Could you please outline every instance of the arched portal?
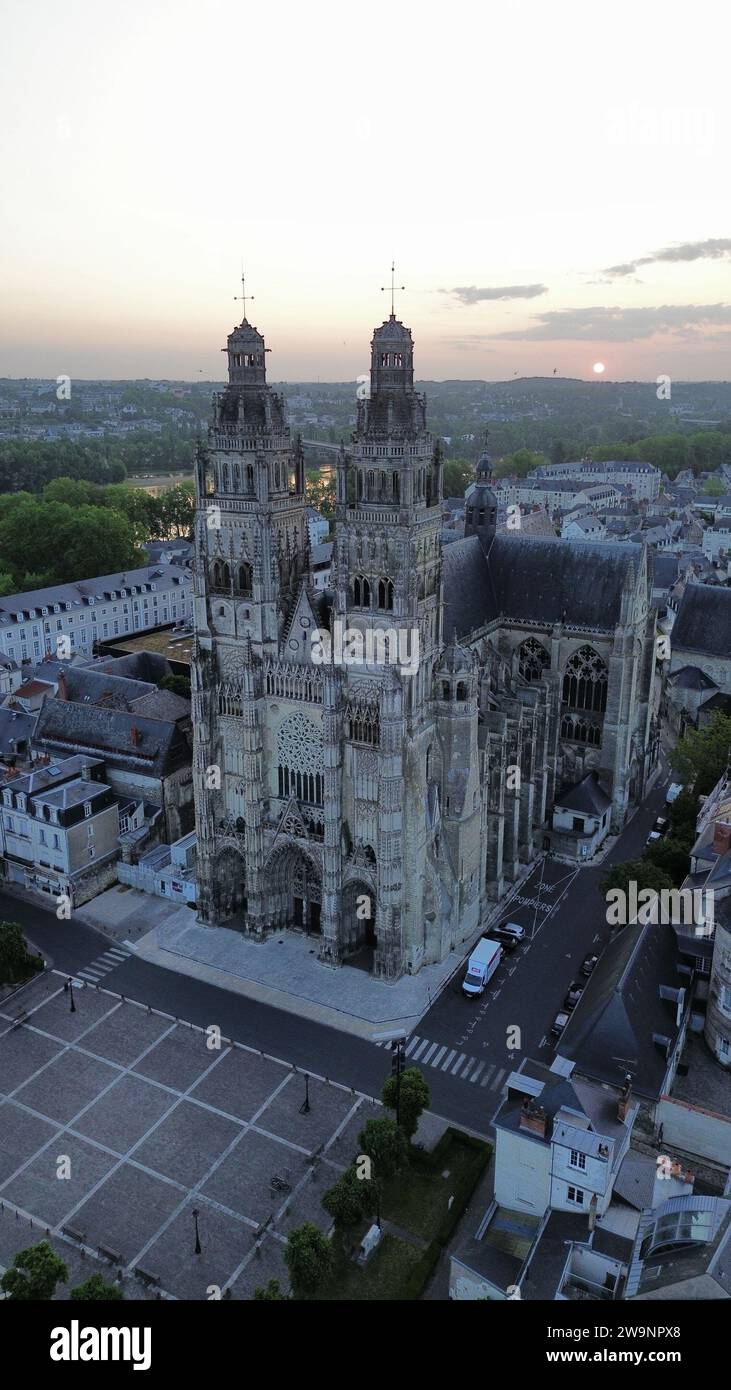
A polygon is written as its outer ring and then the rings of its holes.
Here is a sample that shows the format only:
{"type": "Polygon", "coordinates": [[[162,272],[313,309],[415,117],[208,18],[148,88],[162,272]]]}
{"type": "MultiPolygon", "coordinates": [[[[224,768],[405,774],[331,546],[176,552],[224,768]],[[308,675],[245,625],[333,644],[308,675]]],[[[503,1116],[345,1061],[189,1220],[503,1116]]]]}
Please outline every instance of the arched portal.
{"type": "Polygon", "coordinates": [[[222,849],[216,857],[214,865],[214,895],[216,920],[222,922],[246,911],[245,865],[242,856],[231,846],[222,849]]]}
{"type": "Polygon", "coordinates": [[[376,945],[376,895],[370,884],[364,879],[352,879],[343,888],[341,900],[343,954],[349,958],[347,963],[371,972],[376,945]]]}
{"type": "Polygon", "coordinates": [[[285,844],[274,856],[269,864],[267,876],[267,894],[273,925],[290,927],[310,933],[321,931],[321,912],[322,892],[320,872],[316,865],[297,845],[285,844]]]}

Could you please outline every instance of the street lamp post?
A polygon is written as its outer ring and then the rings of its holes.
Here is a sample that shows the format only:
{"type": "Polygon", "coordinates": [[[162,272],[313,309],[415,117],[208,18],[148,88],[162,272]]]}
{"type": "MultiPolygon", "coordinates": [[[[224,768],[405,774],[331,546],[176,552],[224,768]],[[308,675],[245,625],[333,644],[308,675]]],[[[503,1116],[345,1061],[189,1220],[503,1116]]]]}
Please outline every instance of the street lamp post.
{"type": "Polygon", "coordinates": [[[76,1008],[73,991],[73,981],[71,977],[69,977],[64,984],[64,991],[70,994],[70,1013],[76,1012],[76,1008]]]}
{"type": "Polygon", "coordinates": [[[305,1073],[305,1098],[300,1108],[300,1113],[303,1114],[309,1113],[310,1109],[309,1092],[309,1074],[305,1073]]]}
{"type": "Polygon", "coordinates": [[[199,1209],[193,1209],[192,1213],[194,1221],[195,1233],[195,1244],[194,1253],[199,1256],[202,1252],[199,1235],[198,1221],[199,1213],[199,1209]]]}

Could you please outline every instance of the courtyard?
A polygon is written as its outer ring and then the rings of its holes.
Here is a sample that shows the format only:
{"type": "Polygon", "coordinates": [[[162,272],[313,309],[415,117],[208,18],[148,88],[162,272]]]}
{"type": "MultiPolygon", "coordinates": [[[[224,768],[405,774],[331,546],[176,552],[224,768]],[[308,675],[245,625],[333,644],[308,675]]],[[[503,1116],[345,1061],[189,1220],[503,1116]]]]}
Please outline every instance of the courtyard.
{"type": "Polygon", "coordinates": [[[306,1077],[291,1065],[93,986],[73,988],[74,1012],[61,975],[51,971],[0,1005],[0,1264],[10,1264],[14,1252],[47,1236],[75,1272],[82,1261],[87,1276],[98,1270],[111,1280],[122,1271],[127,1297],[153,1293],[182,1299],[249,1298],[272,1278],[288,1287],[284,1253],[288,1231],[307,1220],[330,1227],[320,1199],[353,1157],[360,1128],[382,1108],[360,1093],[312,1075],[306,1077]]]}

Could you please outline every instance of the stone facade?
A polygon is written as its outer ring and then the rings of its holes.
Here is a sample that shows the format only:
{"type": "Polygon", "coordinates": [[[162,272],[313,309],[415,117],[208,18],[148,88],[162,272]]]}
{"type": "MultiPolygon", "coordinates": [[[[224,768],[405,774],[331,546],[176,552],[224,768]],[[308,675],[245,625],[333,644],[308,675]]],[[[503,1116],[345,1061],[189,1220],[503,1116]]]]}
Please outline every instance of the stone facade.
{"type": "Polygon", "coordinates": [[[195,638],[192,661],[200,920],[257,934],[286,925],[318,934],[320,959],[334,966],[357,956],[385,981],[438,960],[477,931],[488,906],[542,846],[547,818],[557,789],[595,769],[611,802],[612,827],[620,827],[648,779],[654,630],[646,552],[641,546],[583,545],[496,534],[496,507],[486,452],[467,500],[466,538],[441,549],[442,464],[440,447],[427,430],[425,397],[414,389],[412,333],[393,314],[372,335],[370,389],[359,405],[352,446],[337,457],[335,533],[330,588],[318,593],[311,572],[301,446],[289,436],[282,399],[265,384],[265,341],[246,319],[228,338],[229,385],[216,396],[207,445],[198,451],[195,559],[195,638]]]}

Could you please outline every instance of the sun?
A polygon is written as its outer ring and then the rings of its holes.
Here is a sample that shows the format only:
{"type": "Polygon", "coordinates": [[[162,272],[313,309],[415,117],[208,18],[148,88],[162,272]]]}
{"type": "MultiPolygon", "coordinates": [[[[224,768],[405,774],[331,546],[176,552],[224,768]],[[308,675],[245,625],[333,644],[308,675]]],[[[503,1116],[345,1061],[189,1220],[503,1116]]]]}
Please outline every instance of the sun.
{"type": "Polygon", "coordinates": [[[596,374],[602,374],[605,370],[605,364],[600,361],[593,364],[593,372],[596,374]]]}

